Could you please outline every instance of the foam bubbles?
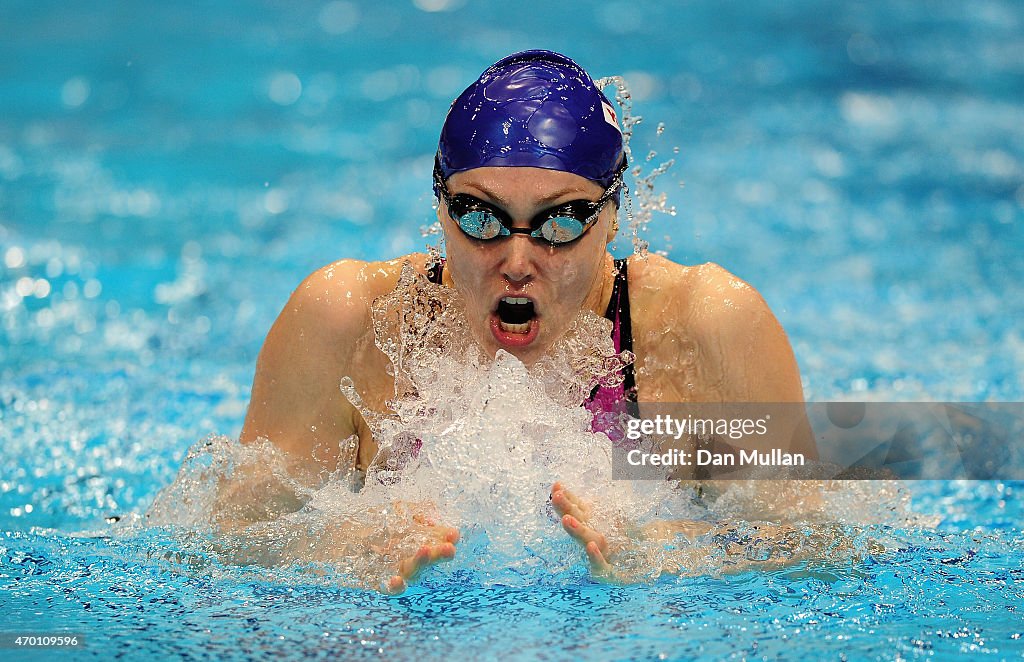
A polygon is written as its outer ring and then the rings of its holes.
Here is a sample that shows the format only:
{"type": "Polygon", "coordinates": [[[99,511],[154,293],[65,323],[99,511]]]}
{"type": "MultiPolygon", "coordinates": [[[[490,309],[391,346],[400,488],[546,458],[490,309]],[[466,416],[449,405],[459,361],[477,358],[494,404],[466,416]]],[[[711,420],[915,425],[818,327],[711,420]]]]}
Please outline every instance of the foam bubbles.
{"type": "MultiPolygon", "coordinates": [[[[377,458],[366,474],[366,492],[433,503],[443,522],[461,529],[474,558],[486,558],[485,577],[506,582],[538,565],[548,571],[564,568],[579,560],[546,501],[553,482],[560,481],[596,503],[592,523],[613,536],[616,521],[640,519],[663,500],[627,498],[636,487],[625,481],[611,481],[611,443],[606,435],[590,431],[590,414],[579,405],[597,382],[618,370],[625,358],[609,363],[613,354],[607,320],[583,319],[573,326],[546,357],[529,368],[512,355],[500,350],[493,359],[482,354],[470,337],[455,291],[427,283],[407,268],[396,292],[373,305],[377,342],[395,367],[396,398],[390,402],[393,416],[365,409],[352,379],[343,384],[343,390],[362,411],[381,447],[377,458]]],[[[667,493],[668,486],[655,482],[641,487],[667,493]]]]}

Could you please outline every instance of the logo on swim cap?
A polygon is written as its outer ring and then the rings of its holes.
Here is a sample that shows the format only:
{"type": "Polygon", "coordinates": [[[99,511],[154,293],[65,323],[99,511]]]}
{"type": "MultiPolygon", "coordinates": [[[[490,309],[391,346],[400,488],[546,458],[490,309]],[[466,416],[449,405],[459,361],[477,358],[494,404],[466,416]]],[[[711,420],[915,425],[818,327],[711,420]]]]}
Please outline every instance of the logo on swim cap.
{"type": "Polygon", "coordinates": [[[602,103],[602,107],[604,112],[604,119],[613,126],[621,133],[621,129],[618,124],[616,113],[609,103],[602,103]]]}
{"type": "Polygon", "coordinates": [[[446,179],[456,172],[487,166],[537,167],[574,173],[607,187],[616,179],[622,157],[622,137],[612,105],[587,73],[569,57],[549,51],[531,50],[511,55],[493,64],[453,102],[442,129],[437,156],[442,175],[446,179]]]}

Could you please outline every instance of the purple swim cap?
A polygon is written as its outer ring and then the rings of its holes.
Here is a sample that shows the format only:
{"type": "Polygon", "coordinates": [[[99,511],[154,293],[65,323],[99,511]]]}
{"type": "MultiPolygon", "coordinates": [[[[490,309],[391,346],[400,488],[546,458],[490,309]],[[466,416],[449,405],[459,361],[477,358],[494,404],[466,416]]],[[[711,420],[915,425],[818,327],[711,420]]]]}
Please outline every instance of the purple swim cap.
{"type": "Polygon", "coordinates": [[[573,173],[607,187],[616,179],[622,157],[622,137],[612,105],[587,73],[569,57],[551,51],[528,50],[505,57],[489,67],[452,104],[442,129],[437,156],[441,174],[446,181],[454,173],[485,166],[536,167],[573,173]]]}

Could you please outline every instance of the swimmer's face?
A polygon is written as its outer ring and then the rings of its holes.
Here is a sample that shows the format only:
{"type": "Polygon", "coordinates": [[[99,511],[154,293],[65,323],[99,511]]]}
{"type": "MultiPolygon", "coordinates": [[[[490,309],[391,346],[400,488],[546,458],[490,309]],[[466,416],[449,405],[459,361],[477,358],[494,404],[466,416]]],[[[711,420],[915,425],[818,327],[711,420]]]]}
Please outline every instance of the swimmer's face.
{"type": "MultiPolygon", "coordinates": [[[[500,347],[529,364],[536,360],[564,333],[584,308],[601,315],[602,291],[608,270],[606,246],[612,237],[611,229],[617,209],[612,202],[604,206],[595,225],[575,242],[561,246],[553,246],[544,241],[519,234],[487,241],[473,239],[462,232],[448,214],[442,201],[438,212],[445,235],[448,274],[466,302],[466,314],[474,337],[492,356],[500,347]]],[[[604,191],[600,185],[572,173],[527,167],[484,167],[454,174],[447,182],[451,195],[467,194],[501,209],[514,221],[514,227],[529,228],[529,221],[543,211],[573,200],[597,201],[604,191]]]]}

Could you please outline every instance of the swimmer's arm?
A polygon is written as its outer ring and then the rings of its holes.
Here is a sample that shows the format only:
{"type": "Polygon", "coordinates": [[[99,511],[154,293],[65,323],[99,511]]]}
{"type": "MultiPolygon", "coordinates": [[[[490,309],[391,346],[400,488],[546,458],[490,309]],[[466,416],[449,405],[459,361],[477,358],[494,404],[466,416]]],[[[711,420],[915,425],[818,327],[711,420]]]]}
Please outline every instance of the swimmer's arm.
{"type": "Polygon", "coordinates": [[[258,360],[252,395],[241,437],[243,444],[264,437],[299,461],[322,471],[332,472],[352,466],[351,450],[357,450],[363,467],[376,449],[369,430],[358,411],[340,392],[342,378],[352,378],[363,397],[393,393],[393,379],[386,374],[387,359],[375,344],[371,309],[375,299],[394,290],[406,263],[423,273],[427,255],[413,253],[394,260],[379,262],[341,260],[310,275],[295,291],[266,338],[258,360]],[[340,442],[348,440],[357,433],[360,449],[343,448],[340,442]]]}
{"type": "Polygon", "coordinates": [[[270,521],[261,521],[230,531],[222,531],[213,547],[223,561],[237,565],[257,565],[268,567],[298,563],[307,568],[312,563],[330,567],[366,586],[391,594],[401,593],[430,566],[454,558],[460,535],[458,530],[438,522],[432,506],[426,503],[395,502],[391,507],[375,506],[331,517],[317,509],[305,510],[270,521]]]}
{"type": "Polygon", "coordinates": [[[708,378],[718,382],[720,402],[762,402],[766,403],[803,402],[802,386],[797,362],[785,332],[765,301],[753,287],[715,264],[701,267],[706,276],[693,296],[695,300],[691,327],[700,344],[702,360],[708,378]]]}
{"type": "Polygon", "coordinates": [[[362,263],[342,261],[313,273],[296,289],[269,332],[258,359],[250,403],[240,437],[242,444],[270,443],[281,452],[287,475],[274,475],[266,465],[238,468],[228,480],[222,480],[218,492],[217,509],[222,530],[237,530],[253,522],[270,519],[300,508],[305,500],[296,487],[315,487],[324,477],[354,464],[354,449],[349,447],[356,429],[356,412],[338,388],[342,378],[350,372],[351,358],[370,318],[356,280],[362,263]],[[350,298],[338,292],[354,292],[350,298]]]}
{"type": "Polygon", "coordinates": [[[787,335],[765,301],[754,288],[719,267],[714,268],[697,293],[702,313],[694,315],[693,329],[701,348],[703,373],[716,385],[714,401],[725,403],[793,403],[792,407],[773,409],[775,419],[769,429],[769,433],[785,437],[772,439],[772,446],[793,453],[802,453],[807,460],[817,459],[817,451],[811,430],[801,405],[804,401],[799,369],[787,335]]]}
{"type": "MultiPolygon", "coordinates": [[[[818,456],[813,434],[802,406],[804,402],[799,370],[793,351],[784,330],[762,297],[754,288],[719,268],[718,273],[707,284],[704,295],[717,314],[705,317],[700,329],[708,374],[719,376],[721,402],[729,403],[792,403],[792,407],[772,407],[773,418],[768,428],[771,437],[750,442],[766,450],[773,448],[803,455],[806,461],[816,460],[818,456]]],[[[747,519],[797,519],[816,516],[822,504],[819,485],[811,481],[792,481],[761,480],[748,484],[714,479],[703,483],[704,497],[712,499],[739,485],[743,485],[747,509],[736,514],[747,519]]],[[[728,439],[716,440],[723,450],[732,450],[728,439]]]]}
{"type": "MultiPolygon", "coordinates": [[[[636,308],[633,330],[639,353],[637,374],[641,401],[712,403],[803,403],[803,395],[798,366],[786,334],[764,300],[756,290],[718,265],[710,263],[694,267],[685,267],[656,256],[648,256],[649,264],[637,263],[637,282],[631,285],[630,297],[636,308]]],[[[809,438],[799,442],[809,453],[813,446],[809,438]]]]}
{"type": "Polygon", "coordinates": [[[370,327],[368,301],[359,277],[363,263],[345,260],[315,272],[296,289],[269,332],[258,358],[250,403],[240,437],[242,444],[265,438],[286,453],[294,463],[316,470],[334,471],[341,456],[340,442],[356,432],[355,410],[340,391],[341,379],[351,373],[353,356],[370,327]]]}
{"type": "Polygon", "coordinates": [[[685,574],[707,566],[706,555],[712,550],[693,543],[708,536],[732,539],[738,544],[757,544],[762,548],[793,550],[793,553],[772,554],[765,560],[757,561],[725,551],[729,556],[721,571],[732,573],[754,568],[762,569],[783,567],[813,558],[840,557],[849,550],[836,550],[829,544],[818,547],[812,541],[804,540],[804,527],[785,523],[759,522],[751,523],[740,533],[734,523],[691,520],[657,520],[638,527],[629,526],[628,535],[617,535],[619,548],[612,547],[604,533],[594,528],[590,520],[591,505],[556,482],[552,487],[551,500],[566,533],[584,549],[590,565],[592,575],[599,580],[620,583],[635,581],[616,563],[624,545],[656,545],[662,552],[654,557],[660,561],[660,568],[633,568],[634,573],[638,570],[646,577],[651,569],[671,574],[685,574]]]}

